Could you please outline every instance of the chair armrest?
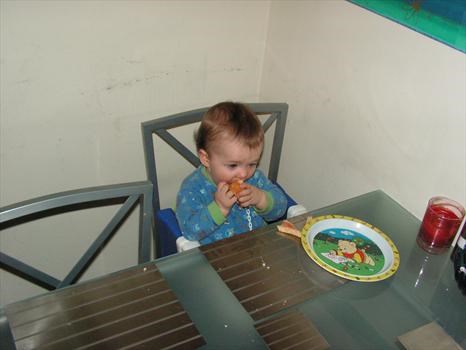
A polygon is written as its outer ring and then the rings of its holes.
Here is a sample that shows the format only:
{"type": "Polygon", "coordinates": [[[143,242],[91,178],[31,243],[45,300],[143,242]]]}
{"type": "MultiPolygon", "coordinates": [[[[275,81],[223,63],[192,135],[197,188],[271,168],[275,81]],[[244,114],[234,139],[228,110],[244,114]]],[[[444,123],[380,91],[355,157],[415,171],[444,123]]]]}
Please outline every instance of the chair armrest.
{"type": "Polygon", "coordinates": [[[195,248],[200,246],[200,245],[199,241],[192,241],[188,240],[183,236],[176,238],[176,243],[177,251],[180,252],[181,252],[195,248]]]}
{"type": "Polygon", "coordinates": [[[308,211],[303,205],[297,204],[296,205],[290,206],[287,211],[287,218],[291,218],[305,213],[308,211]]]}

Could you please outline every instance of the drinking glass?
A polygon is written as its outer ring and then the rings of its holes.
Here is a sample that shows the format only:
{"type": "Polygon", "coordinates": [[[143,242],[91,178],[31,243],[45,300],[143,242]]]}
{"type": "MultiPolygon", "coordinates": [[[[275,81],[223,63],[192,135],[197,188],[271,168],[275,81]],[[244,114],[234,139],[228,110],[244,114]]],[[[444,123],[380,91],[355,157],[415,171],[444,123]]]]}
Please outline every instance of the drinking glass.
{"type": "Polygon", "coordinates": [[[457,232],[465,214],[465,210],[462,205],[453,200],[440,196],[430,198],[417,238],[417,242],[419,246],[429,253],[434,254],[440,254],[448,250],[457,232]]]}

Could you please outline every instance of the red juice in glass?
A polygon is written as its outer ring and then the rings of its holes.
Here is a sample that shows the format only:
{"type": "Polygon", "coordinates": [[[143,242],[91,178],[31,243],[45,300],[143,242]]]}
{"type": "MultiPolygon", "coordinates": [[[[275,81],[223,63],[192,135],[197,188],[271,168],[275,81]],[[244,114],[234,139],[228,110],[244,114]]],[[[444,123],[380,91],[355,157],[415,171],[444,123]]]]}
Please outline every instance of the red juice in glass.
{"type": "Polygon", "coordinates": [[[438,254],[448,250],[465,214],[464,208],[458,203],[447,198],[441,197],[435,197],[430,199],[425,213],[417,239],[418,244],[429,253],[438,254]]]}

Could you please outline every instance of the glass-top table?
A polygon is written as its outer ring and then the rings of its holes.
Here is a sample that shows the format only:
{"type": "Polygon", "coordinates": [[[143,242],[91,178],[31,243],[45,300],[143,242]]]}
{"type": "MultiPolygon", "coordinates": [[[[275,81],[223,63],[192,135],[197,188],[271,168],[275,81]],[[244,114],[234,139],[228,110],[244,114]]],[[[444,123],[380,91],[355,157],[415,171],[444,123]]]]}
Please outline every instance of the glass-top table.
{"type": "MultiPolygon", "coordinates": [[[[307,217],[333,214],[354,217],[371,224],[385,233],[398,248],[400,259],[399,269],[392,277],[378,282],[355,282],[337,277],[322,269],[310,259],[299,242],[277,234],[276,224],[219,242],[167,257],[114,274],[5,306],[0,312],[1,347],[28,349],[49,343],[51,348],[111,348],[104,344],[109,339],[123,348],[157,348],[157,344],[165,348],[252,349],[280,348],[309,349],[313,343],[316,349],[403,349],[398,337],[434,321],[461,346],[466,348],[466,298],[456,286],[449,252],[442,255],[429,255],[417,246],[415,239],[421,222],[382,191],[375,191],[290,219],[301,229],[307,217]],[[188,322],[176,327],[183,329],[182,336],[172,336],[173,343],[162,345],[153,335],[151,346],[134,333],[145,327],[143,323],[136,327],[134,322],[129,322],[136,330],[124,328],[115,317],[104,326],[81,315],[75,320],[69,320],[64,305],[81,310],[84,305],[92,305],[93,295],[82,291],[105,287],[110,290],[110,280],[142,272],[154,273],[140,278],[140,282],[129,283],[133,291],[139,283],[147,287],[153,278],[163,279],[168,291],[160,289],[157,295],[174,295],[163,302],[174,306],[177,317],[188,322]],[[134,337],[124,344],[118,341],[120,334],[134,337]],[[63,324],[68,330],[80,320],[80,328],[66,334],[63,324]],[[54,330],[57,335],[52,342],[46,335],[54,330]],[[23,329],[30,324],[30,340],[23,329]],[[87,342],[71,341],[79,336],[87,342]],[[34,322],[25,317],[35,314],[34,322]],[[49,312],[51,305],[56,308],[49,312]]],[[[127,320],[143,311],[129,306],[121,319],[127,320]]],[[[109,309],[117,309],[120,305],[110,304],[109,309]]],[[[96,315],[104,314],[105,310],[101,309],[96,315]]],[[[163,329],[164,336],[171,331],[163,329]]],[[[154,328],[146,327],[149,333],[154,328]]]]}

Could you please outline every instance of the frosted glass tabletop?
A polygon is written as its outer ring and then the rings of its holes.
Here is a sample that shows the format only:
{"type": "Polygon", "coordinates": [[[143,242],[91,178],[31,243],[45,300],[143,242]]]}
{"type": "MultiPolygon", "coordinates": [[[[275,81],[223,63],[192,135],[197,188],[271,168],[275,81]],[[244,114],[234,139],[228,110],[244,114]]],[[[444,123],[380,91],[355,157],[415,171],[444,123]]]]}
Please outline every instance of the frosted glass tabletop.
{"type": "MultiPolygon", "coordinates": [[[[373,282],[360,282],[335,276],[320,266],[308,255],[299,241],[278,235],[275,224],[219,242],[167,257],[123,271],[121,275],[140,279],[149,286],[156,282],[148,280],[153,272],[166,286],[162,293],[173,296],[163,302],[174,306],[174,315],[183,314],[183,323],[177,328],[185,338],[173,337],[174,344],[188,348],[217,349],[249,349],[284,348],[278,344],[294,346],[291,341],[305,349],[314,344],[317,349],[401,349],[398,337],[435,321],[459,345],[466,349],[466,296],[461,293],[456,284],[449,252],[442,255],[429,255],[417,246],[416,241],[420,221],[382,191],[373,191],[290,219],[301,229],[308,216],[337,215],[356,218],[372,225],[385,234],[396,247],[399,254],[399,265],[395,273],[387,278],[373,282]]],[[[76,310],[81,308],[77,293],[87,285],[83,283],[0,308],[0,349],[15,349],[13,316],[9,321],[9,310],[23,310],[30,314],[29,306],[35,305],[45,298],[49,298],[59,305],[66,305],[66,299],[73,295],[76,310]]],[[[136,327],[134,322],[125,322],[134,329],[119,331],[129,339],[127,347],[143,345],[137,335],[142,329],[154,345],[158,336],[169,337],[171,330],[159,330],[159,334],[150,335],[151,328],[143,324],[136,327]]],[[[90,342],[86,334],[96,334],[100,324],[86,324],[83,318],[78,334],[67,333],[66,340],[71,345],[75,336],[90,342]]],[[[119,320],[113,319],[105,326],[109,333],[92,343],[94,348],[104,348],[105,339],[115,339],[111,324],[120,324],[119,320]]],[[[111,290],[108,283],[120,275],[113,274],[93,280],[91,286],[111,290]]],[[[126,313],[119,316],[124,321],[147,311],[128,307],[126,313]]],[[[53,317],[67,324],[73,324],[64,312],[56,310],[53,317]]],[[[58,327],[40,323],[44,337],[58,327]]],[[[142,286],[125,283],[120,288],[137,289],[142,286]]],[[[151,289],[157,301],[161,292],[151,289]]],[[[89,298],[84,301],[86,305],[95,302],[89,298]]],[[[61,340],[56,337],[55,344],[58,349],[61,340]]],[[[112,310],[119,306],[108,304],[112,310]]],[[[147,297],[141,294],[142,301],[147,297]]],[[[106,312],[103,308],[98,314],[106,312]]]]}

